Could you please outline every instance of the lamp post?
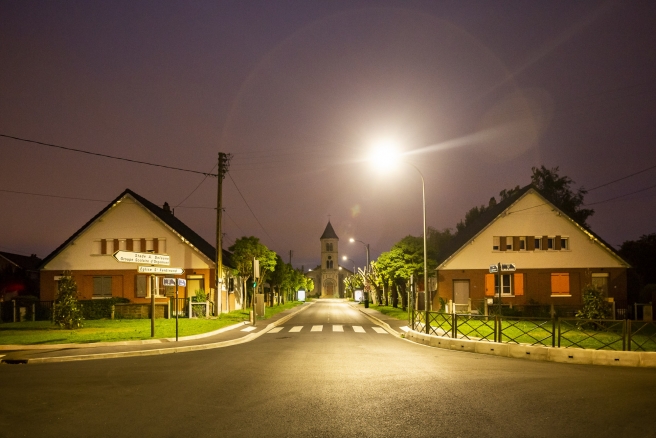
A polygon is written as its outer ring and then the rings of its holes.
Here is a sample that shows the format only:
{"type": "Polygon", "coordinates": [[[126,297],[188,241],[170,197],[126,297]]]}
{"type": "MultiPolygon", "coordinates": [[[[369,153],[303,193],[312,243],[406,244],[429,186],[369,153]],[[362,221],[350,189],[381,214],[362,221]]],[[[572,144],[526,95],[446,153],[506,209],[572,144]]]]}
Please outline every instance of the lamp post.
{"type": "MultiPolygon", "coordinates": [[[[366,255],[367,263],[364,271],[366,275],[368,272],[369,272],[370,266],[370,257],[369,244],[364,242],[360,240],[357,240],[353,238],[350,238],[349,241],[350,243],[357,242],[361,243],[365,246],[366,250],[366,255]]],[[[369,303],[369,299],[368,292],[366,288],[367,282],[366,276],[365,277],[365,285],[364,302],[365,308],[368,308],[369,303]]]]}
{"type": "MultiPolygon", "coordinates": [[[[351,261],[353,264],[353,268],[352,275],[354,276],[356,273],[356,265],[355,261],[351,259],[346,256],[344,256],[341,258],[345,261],[351,261]]],[[[354,289],[353,290],[354,292],[354,289]]]]}

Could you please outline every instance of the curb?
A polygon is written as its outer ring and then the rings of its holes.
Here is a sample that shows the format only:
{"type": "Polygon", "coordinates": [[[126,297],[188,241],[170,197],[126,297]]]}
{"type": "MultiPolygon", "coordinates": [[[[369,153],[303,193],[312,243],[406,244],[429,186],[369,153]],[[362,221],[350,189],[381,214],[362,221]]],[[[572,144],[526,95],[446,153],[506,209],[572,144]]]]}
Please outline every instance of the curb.
{"type": "Polygon", "coordinates": [[[441,337],[418,332],[414,330],[409,330],[404,338],[416,343],[438,348],[528,360],[575,364],[633,367],[650,368],[656,368],[656,352],[635,352],[604,350],[593,350],[573,348],[561,348],[541,346],[533,346],[517,344],[512,344],[441,337]]]}
{"type": "Polygon", "coordinates": [[[352,306],[362,313],[362,314],[375,324],[380,326],[384,329],[389,333],[395,336],[400,338],[402,337],[400,333],[393,329],[390,325],[376,317],[368,314],[358,307],[356,306],[352,306]]]}
{"type": "MultiPolygon", "coordinates": [[[[150,356],[198,351],[213,349],[222,348],[249,342],[261,336],[279,325],[283,324],[296,315],[309,307],[313,304],[311,302],[308,306],[302,305],[297,310],[282,318],[268,325],[262,330],[256,333],[252,333],[240,338],[232,340],[213,343],[179,347],[173,347],[148,350],[108,353],[88,354],[72,356],[67,356],[10,360],[0,360],[2,364],[13,363],[29,364],[67,362],[103,359],[131,357],[150,356]]],[[[232,329],[245,324],[240,323],[229,327],[232,329]]]]}

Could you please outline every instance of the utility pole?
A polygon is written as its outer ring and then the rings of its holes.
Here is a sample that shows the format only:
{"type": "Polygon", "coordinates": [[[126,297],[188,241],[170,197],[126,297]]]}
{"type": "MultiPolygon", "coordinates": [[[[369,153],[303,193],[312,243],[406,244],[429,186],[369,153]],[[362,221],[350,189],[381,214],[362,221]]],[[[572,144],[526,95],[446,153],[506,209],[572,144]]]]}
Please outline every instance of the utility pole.
{"type": "MultiPolygon", "coordinates": [[[[216,264],[215,275],[216,279],[215,283],[216,287],[216,293],[215,302],[217,306],[216,312],[220,315],[222,304],[222,284],[223,280],[222,273],[222,242],[223,238],[222,233],[222,212],[223,208],[222,203],[222,182],[228,170],[231,155],[219,151],[218,156],[218,176],[216,220],[216,255],[215,259],[216,264]]],[[[226,295],[226,301],[228,299],[226,295]]]]}

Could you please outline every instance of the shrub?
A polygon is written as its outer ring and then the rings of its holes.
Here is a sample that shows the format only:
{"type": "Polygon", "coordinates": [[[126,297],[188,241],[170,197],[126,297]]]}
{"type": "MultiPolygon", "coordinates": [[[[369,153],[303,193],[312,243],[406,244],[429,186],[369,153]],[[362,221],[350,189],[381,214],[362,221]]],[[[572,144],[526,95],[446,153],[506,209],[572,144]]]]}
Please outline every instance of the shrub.
{"type": "Polygon", "coordinates": [[[606,298],[601,290],[589,284],[583,288],[583,308],[576,313],[576,317],[582,319],[605,319],[611,317],[612,310],[612,306],[607,302],[606,298]]]}
{"type": "Polygon", "coordinates": [[[203,302],[207,301],[208,295],[203,288],[195,291],[195,295],[196,296],[192,297],[192,302],[203,302]]]}
{"type": "Polygon", "coordinates": [[[57,297],[55,301],[55,308],[54,321],[59,327],[67,329],[73,329],[82,327],[82,313],[78,301],[76,297],[77,293],[77,285],[69,273],[64,273],[64,276],[59,280],[57,297]]]}
{"type": "Polygon", "coordinates": [[[88,300],[81,300],[79,301],[82,314],[84,319],[94,320],[101,319],[107,319],[111,318],[111,310],[112,306],[118,303],[127,303],[131,301],[125,298],[115,297],[115,298],[88,300]]]}

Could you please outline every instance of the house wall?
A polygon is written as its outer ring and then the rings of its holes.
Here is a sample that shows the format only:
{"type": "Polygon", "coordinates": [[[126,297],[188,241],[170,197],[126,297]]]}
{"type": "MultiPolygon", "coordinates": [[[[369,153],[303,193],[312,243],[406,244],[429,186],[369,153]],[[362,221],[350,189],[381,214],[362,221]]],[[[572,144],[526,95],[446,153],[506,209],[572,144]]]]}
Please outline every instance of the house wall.
{"type": "Polygon", "coordinates": [[[515,263],[520,269],[576,268],[627,268],[624,262],[615,256],[600,243],[570,220],[555,210],[538,195],[532,192],[528,193],[494,221],[468,244],[457,252],[438,268],[452,270],[461,269],[488,269],[489,265],[500,263],[515,263]],[[494,236],[560,236],[569,238],[569,250],[558,250],[494,251],[492,248],[494,236]]]}
{"type": "MultiPolygon", "coordinates": [[[[626,307],[627,299],[627,276],[625,268],[596,268],[592,269],[570,268],[558,268],[556,269],[518,269],[516,273],[524,273],[524,295],[518,296],[503,296],[502,301],[507,304],[520,305],[536,302],[540,304],[576,306],[582,305],[582,289],[592,281],[592,274],[605,273],[609,274],[609,285],[608,296],[614,299],[618,308],[626,307]],[[570,280],[570,296],[556,296],[551,293],[551,273],[568,273],[570,280]]],[[[439,309],[439,297],[446,301],[453,300],[453,280],[470,280],[470,297],[472,301],[493,298],[485,295],[485,275],[489,273],[487,269],[472,270],[438,270],[438,293],[433,301],[433,309],[439,309]]]]}

